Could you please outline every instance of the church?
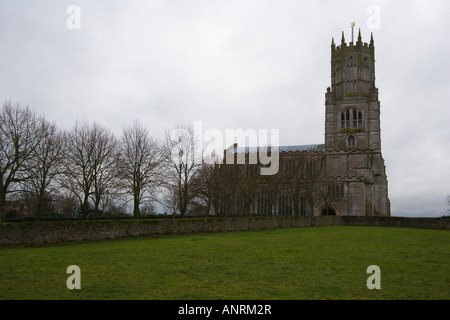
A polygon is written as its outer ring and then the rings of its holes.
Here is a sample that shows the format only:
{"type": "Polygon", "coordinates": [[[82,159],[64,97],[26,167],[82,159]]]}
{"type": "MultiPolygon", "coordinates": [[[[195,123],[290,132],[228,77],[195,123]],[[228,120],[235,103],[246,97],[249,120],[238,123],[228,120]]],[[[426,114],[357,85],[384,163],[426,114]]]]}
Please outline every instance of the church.
{"type": "MultiPolygon", "coordinates": [[[[388,196],[388,186],[384,160],[381,153],[380,104],[377,88],[375,84],[375,53],[373,33],[369,43],[362,42],[360,30],[355,44],[354,40],[347,44],[342,32],[341,45],[336,45],[333,37],[331,45],[331,86],[327,88],[325,95],[325,131],[324,144],[283,146],[279,146],[279,169],[277,174],[272,176],[261,176],[249,165],[227,164],[228,169],[233,166],[234,172],[225,174],[236,179],[232,183],[234,191],[220,198],[217,213],[220,215],[244,213],[277,216],[329,215],[372,216],[390,216],[390,202],[388,196]]],[[[254,150],[235,144],[224,151],[235,155],[244,154],[247,159],[254,150]]]]}

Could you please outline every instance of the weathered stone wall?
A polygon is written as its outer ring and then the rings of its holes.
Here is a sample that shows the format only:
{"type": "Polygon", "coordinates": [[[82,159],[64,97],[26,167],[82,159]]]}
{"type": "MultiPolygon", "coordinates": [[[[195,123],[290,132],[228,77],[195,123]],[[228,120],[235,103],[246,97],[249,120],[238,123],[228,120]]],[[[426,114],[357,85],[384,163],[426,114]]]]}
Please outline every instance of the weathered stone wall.
{"type": "Polygon", "coordinates": [[[450,217],[434,218],[417,218],[395,217],[380,217],[374,216],[370,217],[354,216],[342,216],[340,223],[341,225],[352,226],[371,226],[394,227],[424,228],[433,229],[445,229],[450,230],[450,217]]]}
{"type": "Polygon", "coordinates": [[[450,229],[450,218],[409,218],[387,217],[330,216],[318,217],[255,217],[179,219],[143,220],[98,221],[56,222],[40,222],[8,223],[0,224],[0,246],[29,245],[39,245],[63,242],[74,242],[98,240],[113,239],[128,237],[148,236],[168,234],[176,234],[241,231],[246,230],[257,230],[281,228],[290,228],[337,225],[358,226],[381,226],[450,229]]]}

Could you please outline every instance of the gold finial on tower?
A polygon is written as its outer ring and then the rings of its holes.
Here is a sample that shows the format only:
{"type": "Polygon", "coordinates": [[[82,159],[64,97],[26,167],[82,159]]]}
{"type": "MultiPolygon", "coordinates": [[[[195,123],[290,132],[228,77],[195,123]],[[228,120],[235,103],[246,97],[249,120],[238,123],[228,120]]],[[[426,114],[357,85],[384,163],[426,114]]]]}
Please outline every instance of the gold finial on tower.
{"type": "Polygon", "coordinates": [[[352,45],[354,42],[354,32],[353,31],[356,24],[356,22],[352,22],[351,24],[352,32],[352,45]]]}

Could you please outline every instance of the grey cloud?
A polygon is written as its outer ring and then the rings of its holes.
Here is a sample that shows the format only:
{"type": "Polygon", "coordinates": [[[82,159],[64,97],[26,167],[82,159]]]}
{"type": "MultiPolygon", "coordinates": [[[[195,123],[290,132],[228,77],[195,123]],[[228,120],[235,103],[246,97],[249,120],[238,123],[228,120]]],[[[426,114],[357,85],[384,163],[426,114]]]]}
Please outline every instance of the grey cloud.
{"type": "Polygon", "coordinates": [[[383,154],[386,161],[393,215],[440,216],[446,212],[445,195],[450,193],[450,148],[449,109],[446,104],[450,97],[449,64],[450,46],[443,35],[450,25],[446,15],[450,5],[447,1],[279,1],[271,0],[227,1],[223,0],[153,1],[6,1],[0,2],[0,99],[27,104],[33,109],[64,127],[70,127],[76,119],[96,120],[118,132],[137,117],[157,136],[181,122],[203,121],[206,128],[280,128],[280,144],[300,144],[321,143],[324,138],[324,94],[330,80],[330,46],[332,37],[340,44],[342,29],[348,42],[351,37],[350,22],[356,21],[366,42],[374,32],[377,64],[376,69],[382,112],[383,154]],[[76,2],[81,10],[81,30],[68,30],[65,25],[67,17],[66,7],[76,2]],[[379,6],[381,15],[381,29],[367,29],[367,8],[371,5],[379,6]]]}

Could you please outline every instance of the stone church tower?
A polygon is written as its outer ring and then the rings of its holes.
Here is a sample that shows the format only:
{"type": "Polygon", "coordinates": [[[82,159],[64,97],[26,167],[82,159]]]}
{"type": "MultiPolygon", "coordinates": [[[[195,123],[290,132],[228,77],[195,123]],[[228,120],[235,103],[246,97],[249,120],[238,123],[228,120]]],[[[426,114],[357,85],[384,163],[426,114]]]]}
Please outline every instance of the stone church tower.
{"type": "MultiPolygon", "coordinates": [[[[331,86],[327,88],[325,106],[325,144],[279,146],[279,170],[277,174],[268,178],[254,174],[249,165],[223,165],[232,171],[224,171],[223,176],[230,181],[227,187],[222,185],[222,190],[230,190],[219,199],[218,214],[265,214],[281,216],[325,215],[354,216],[390,216],[390,202],[388,196],[388,186],[384,161],[381,152],[380,111],[380,103],[378,99],[378,90],[375,85],[375,55],[373,35],[369,43],[363,43],[359,32],[356,43],[346,44],[343,33],[340,47],[336,46],[333,38],[331,46],[331,86]]],[[[245,155],[246,159],[258,152],[258,148],[241,147],[234,144],[224,151],[224,159],[227,152],[233,155],[245,155]]]]}
{"type": "Polygon", "coordinates": [[[388,198],[387,181],[384,162],[381,152],[380,117],[380,103],[378,99],[378,90],[375,85],[375,65],[374,42],[372,35],[369,43],[362,43],[360,30],[356,43],[346,43],[342,33],[341,46],[336,46],[333,38],[331,48],[331,86],[326,91],[325,130],[325,178],[331,182],[344,184],[344,196],[346,200],[337,211],[342,215],[360,215],[364,212],[366,216],[390,216],[390,203],[388,198]]]}

